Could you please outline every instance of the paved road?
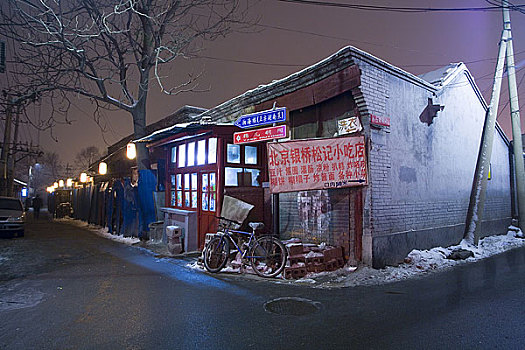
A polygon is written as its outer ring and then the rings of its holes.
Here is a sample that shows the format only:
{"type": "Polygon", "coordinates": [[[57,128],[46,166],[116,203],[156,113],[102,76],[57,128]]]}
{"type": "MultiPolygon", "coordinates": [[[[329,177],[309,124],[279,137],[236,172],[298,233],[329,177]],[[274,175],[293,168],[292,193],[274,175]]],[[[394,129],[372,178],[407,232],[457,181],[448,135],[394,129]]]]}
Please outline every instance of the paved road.
{"type": "Polygon", "coordinates": [[[28,225],[25,238],[0,241],[0,349],[444,349],[525,349],[525,249],[519,249],[473,264],[469,264],[421,279],[380,286],[323,290],[274,283],[224,274],[212,275],[186,268],[187,261],[171,259],[157,259],[143,250],[113,242],[74,226],[42,220],[28,225]],[[264,305],[267,301],[284,297],[305,298],[316,302],[320,310],[296,300],[279,302],[273,309],[287,315],[265,312],[264,305]]]}

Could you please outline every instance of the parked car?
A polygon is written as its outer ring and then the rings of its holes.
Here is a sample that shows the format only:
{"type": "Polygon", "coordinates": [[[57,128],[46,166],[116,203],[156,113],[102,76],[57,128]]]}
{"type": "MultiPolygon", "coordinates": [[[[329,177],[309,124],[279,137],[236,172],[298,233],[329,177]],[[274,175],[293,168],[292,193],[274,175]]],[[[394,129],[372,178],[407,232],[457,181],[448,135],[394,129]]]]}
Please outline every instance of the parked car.
{"type": "Polygon", "coordinates": [[[23,237],[25,228],[25,212],[21,200],[16,198],[6,197],[0,197],[0,236],[5,237],[14,237],[15,235],[19,237],[23,237]]]}
{"type": "Polygon", "coordinates": [[[73,215],[73,209],[70,202],[64,202],[59,204],[56,210],[56,218],[72,217],[73,215]]]}

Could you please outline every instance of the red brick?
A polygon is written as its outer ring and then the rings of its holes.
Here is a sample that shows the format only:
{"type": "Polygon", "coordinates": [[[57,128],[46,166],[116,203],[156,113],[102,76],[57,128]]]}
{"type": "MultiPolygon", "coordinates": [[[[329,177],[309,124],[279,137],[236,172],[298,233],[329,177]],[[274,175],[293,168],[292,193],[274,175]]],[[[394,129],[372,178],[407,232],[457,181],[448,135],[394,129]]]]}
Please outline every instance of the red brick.
{"type": "Polygon", "coordinates": [[[284,271],[285,280],[286,279],[298,279],[303,277],[307,275],[307,271],[306,267],[286,267],[284,271]]]}
{"type": "Polygon", "coordinates": [[[304,253],[304,249],[302,244],[292,244],[288,246],[289,255],[292,256],[302,254],[304,253]]]}

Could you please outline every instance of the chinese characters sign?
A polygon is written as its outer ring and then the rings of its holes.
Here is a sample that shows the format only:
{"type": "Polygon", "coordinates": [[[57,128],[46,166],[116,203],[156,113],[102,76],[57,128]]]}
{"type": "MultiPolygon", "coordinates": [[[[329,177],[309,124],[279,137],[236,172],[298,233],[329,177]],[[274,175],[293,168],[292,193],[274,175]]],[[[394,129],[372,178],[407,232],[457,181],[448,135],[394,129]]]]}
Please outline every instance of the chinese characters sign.
{"type": "Polygon", "coordinates": [[[280,108],[276,108],[274,109],[241,116],[235,123],[235,125],[241,128],[247,128],[256,127],[264,125],[282,122],[286,121],[286,110],[285,106],[280,108]]]}
{"type": "Polygon", "coordinates": [[[353,133],[357,132],[362,130],[362,127],[358,117],[351,117],[346,119],[338,120],[337,122],[338,130],[338,134],[341,135],[353,133]]]}
{"type": "Polygon", "coordinates": [[[272,193],[321,189],[349,187],[367,184],[367,165],[365,151],[364,136],[350,137],[302,141],[293,141],[278,143],[268,143],[268,165],[270,184],[270,189],[272,193]]]}
{"type": "Polygon", "coordinates": [[[389,117],[385,117],[373,115],[371,115],[371,124],[389,127],[390,125],[390,119],[389,117]]]}
{"type": "Polygon", "coordinates": [[[283,138],[287,137],[287,129],[285,124],[280,126],[272,127],[252,130],[234,133],[234,144],[239,144],[252,142],[256,142],[273,139],[283,138]]]}

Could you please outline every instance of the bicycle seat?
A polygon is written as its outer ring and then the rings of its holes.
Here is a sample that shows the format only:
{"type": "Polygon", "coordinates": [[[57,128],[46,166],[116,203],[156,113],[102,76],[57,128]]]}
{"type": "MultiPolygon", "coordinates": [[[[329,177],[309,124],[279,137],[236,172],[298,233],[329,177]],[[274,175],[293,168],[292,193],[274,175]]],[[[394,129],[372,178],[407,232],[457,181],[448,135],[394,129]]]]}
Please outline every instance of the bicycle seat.
{"type": "Polygon", "coordinates": [[[253,230],[262,229],[264,227],[264,223],[260,222],[250,222],[249,225],[253,230]]]}

